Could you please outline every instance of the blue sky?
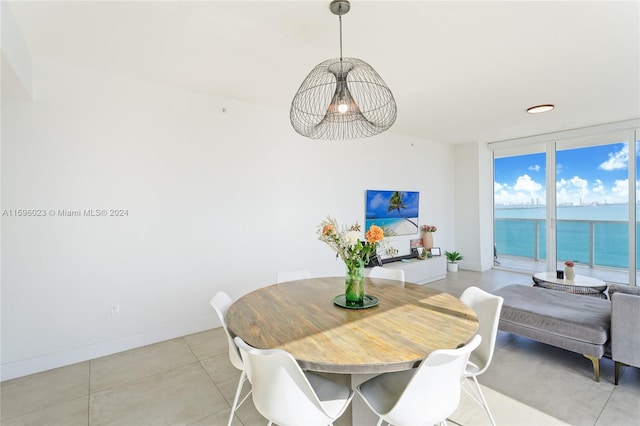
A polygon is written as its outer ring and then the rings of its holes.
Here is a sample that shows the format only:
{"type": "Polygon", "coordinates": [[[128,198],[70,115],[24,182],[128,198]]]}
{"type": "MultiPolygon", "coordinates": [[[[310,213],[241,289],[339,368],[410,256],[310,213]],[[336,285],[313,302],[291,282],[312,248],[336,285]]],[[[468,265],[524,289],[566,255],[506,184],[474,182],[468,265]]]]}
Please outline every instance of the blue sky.
{"type": "MultiPolygon", "coordinates": [[[[628,187],[627,171],[628,167],[628,146],[625,142],[612,144],[557,151],[556,156],[556,168],[557,204],[570,204],[575,205],[597,203],[626,203],[628,187]]],[[[494,193],[496,204],[516,205],[545,204],[545,162],[546,154],[541,153],[495,159],[495,170],[494,193]]]]}

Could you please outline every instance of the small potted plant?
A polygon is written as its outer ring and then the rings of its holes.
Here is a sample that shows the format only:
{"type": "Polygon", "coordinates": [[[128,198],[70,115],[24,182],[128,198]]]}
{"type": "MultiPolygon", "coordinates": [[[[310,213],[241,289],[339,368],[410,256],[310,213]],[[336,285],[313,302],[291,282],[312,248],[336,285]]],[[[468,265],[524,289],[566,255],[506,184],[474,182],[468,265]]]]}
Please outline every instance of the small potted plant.
{"type": "Polygon", "coordinates": [[[456,251],[445,251],[445,255],[448,261],[447,270],[453,272],[457,272],[458,270],[458,261],[463,260],[463,256],[458,252],[456,251]]]}

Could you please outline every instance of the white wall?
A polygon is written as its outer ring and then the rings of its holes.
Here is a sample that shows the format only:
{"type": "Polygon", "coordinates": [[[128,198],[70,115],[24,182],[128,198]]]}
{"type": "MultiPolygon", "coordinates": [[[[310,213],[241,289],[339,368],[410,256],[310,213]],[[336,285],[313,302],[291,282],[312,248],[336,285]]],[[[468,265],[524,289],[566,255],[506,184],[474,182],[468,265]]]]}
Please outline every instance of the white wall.
{"type": "Polygon", "coordinates": [[[0,54],[2,79],[1,83],[2,95],[15,97],[30,98],[32,88],[31,61],[31,57],[20,31],[18,28],[10,8],[6,2],[2,1],[0,5],[0,54]]]}
{"type": "MultiPolygon", "coordinates": [[[[295,134],[288,121],[288,105],[270,109],[79,69],[36,62],[33,71],[34,100],[2,97],[2,210],[23,209],[55,210],[44,217],[2,217],[2,380],[7,379],[219,326],[207,301],[219,289],[236,298],[256,288],[272,283],[278,270],[308,268],[313,275],[342,275],[344,267],[327,247],[315,238],[316,225],[329,213],[343,223],[364,222],[365,189],[420,191],[420,222],[437,225],[436,246],[452,247],[454,242],[453,147],[391,133],[348,142],[312,141],[295,134]],[[60,210],[127,209],[128,217],[59,217],[60,210]],[[109,305],[120,304],[120,316],[111,318],[109,305]]],[[[409,251],[408,239],[417,235],[395,239],[402,254],[409,251]]]]}
{"type": "Polygon", "coordinates": [[[485,144],[477,143],[455,145],[455,226],[456,230],[455,241],[455,246],[448,250],[455,249],[463,255],[464,259],[460,264],[461,268],[479,271],[483,271],[491,268],[493,264],[493,226],[492,209],[493,197],[491,159],[491,154],[485,144]]]}
{"type": "Polygon", "coordinates": [[[485,143],[476,144],[478,156],[477,164],[478,168],[478,211],[479,227],[477,231],[479,239],[479,243],[477,247],[480,251],[480,271],[490,270],[494,264],[494,226],[493,209],[494,201],[493,197],[494,191],[493,159],[491,151],[487,147],[485,143]]]}

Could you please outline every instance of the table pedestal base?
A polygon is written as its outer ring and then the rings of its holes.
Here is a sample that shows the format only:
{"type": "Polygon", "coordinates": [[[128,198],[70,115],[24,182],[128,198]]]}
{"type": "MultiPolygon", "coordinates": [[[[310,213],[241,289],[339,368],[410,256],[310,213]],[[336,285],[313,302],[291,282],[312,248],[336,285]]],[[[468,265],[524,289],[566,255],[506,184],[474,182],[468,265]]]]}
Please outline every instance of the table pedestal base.
{"type": "MultiPolygon", "coordinates": [[[[352,426],[369,426],[377,424],[379,418],[369,407],[359,394],[356,393],[352,401],[351,407],[352,409],[352,426]]],[[[351,388],[355,390],[358,385],[380,374],[350,374],[351,384],[351,388]]]]}
{"type": "MultiPolygon", "coordinates": [[[[334,426],[371,426],[377,424],[378,417],[368,406],[360,396],[356,393],[350,405],[340,418],[334,422],[334,426]]],[[[351,387],[354,391],[358,385],[380,374],[352,374],[320,373],[316,373],[324,376],[338,383],[351,387]]]]}

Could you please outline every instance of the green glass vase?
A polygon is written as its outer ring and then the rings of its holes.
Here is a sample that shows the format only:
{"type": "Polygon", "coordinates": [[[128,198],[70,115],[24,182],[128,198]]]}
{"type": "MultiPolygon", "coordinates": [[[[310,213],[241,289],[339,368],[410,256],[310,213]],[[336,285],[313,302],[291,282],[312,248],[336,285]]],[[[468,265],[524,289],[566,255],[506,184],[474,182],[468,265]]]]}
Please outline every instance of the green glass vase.
{"type": "Polygon", "coordinates": [[[361,307],[364,305],[365,287],[364,267],[364,263],[358,263],[354,265],[346,265],[345,286],[345,295],[346,305],[350,307],[361,307]]]}

